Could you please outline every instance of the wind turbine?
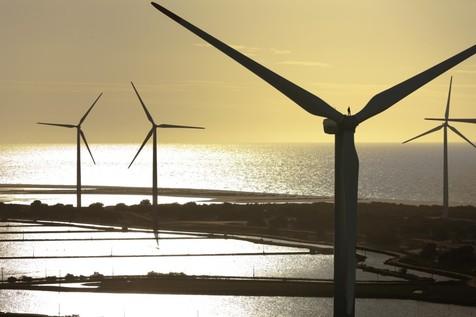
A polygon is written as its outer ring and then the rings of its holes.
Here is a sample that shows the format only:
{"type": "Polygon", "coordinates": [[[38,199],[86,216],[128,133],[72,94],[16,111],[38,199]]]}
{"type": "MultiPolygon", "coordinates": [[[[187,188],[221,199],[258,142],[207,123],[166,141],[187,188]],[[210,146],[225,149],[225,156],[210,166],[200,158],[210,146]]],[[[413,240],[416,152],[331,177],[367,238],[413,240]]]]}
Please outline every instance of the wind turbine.
{"type": "Polygon", "coordinates": [[[96,164],[88,144],[84,133],[81,128],[82,123],[84,122],[86,118],[102,95],[102,91],[82,117],[77,125],[71,124],[64,124],[52,123],[38,122],[37,124],[45,125],[62,127],[67,128],[76,128],[77,135],[76,139],[77,157],[77,181],[76,188],[77,204],[77,208],[81,208],[81,148],[80,150],[81,142],[82,138],[92,159],[93,163],[96,164]]]}
{"type": "Polygon", "coordinates": [[[157,3],[151,2],[153,6],[162,13],[207,42],[252,72],[292,100],[309,113],[326,118],[323,123],[325,133],[335,134],[335,231],[334,254],[334,316],[338,317],[347,316],[354,316],[355,306],[355,264],[357,200],[359,163],[354,141],[354,135],[357,125],[387,109],[402,99],[438,76],[476,53],[476,44],[471,47],[428,69],[372,97],[365,107],[357,114],[348,116],[339,112],[323,100],[239,52],[223,42],[190,23],[157,3]]]}
{"type": "Polygon", "coordinates": [[[448,134],[448,128],[452,130],[456,134],[462,138],[474,147],[476,146],[459,131],[453,126],[449,125],[449,121],[454,121],[467,120],[469,119],[449,119],[449,114],[451,94],[452,84],[452,76],[450,82],[448,95],[444,119],[434,118],[427,118],[424,120],[435,120],[439,121],[444,120],[443,124],[442,124],[423,133],[414,137],[403,142],[403,144],[410,142],[418,138],[423,136],[443,129],[444,132],[443,137],[443,209],[442,218],[447,218],[448,216],[449,195],[448,184],[448,146],[447,142],[448,134]]]}
{"type": "Polygon", "coordinates": [[[133,83],[132,81],[131,84],[141,104],[148,119],[152,126],[143,142],[138,151],[131,162],[128,168],[130,168],[141,151],[152,135],[153,141],[152,143],[153,147],[153,151],[152,174],[152,192],[153,206],[156,207],[157,205],[158,188],[157,185],[157,128],[170,128],[193,129],[204,129],[203,127],[187,126],[182,125],[164,124],[157,124],[154,120],[133,83]]]}

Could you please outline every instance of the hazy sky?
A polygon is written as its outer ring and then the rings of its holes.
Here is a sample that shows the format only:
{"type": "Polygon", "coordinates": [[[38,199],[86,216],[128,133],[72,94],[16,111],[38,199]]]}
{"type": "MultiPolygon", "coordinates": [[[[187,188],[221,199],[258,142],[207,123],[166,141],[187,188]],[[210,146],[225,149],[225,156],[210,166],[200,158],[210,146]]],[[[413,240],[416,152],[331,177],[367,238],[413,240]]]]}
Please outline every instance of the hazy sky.
{"type": "MultiPolygon", "coordinates": [[[[158,122],[165,123],[204,125],[208,130],[163,130],[158,139],[167,142],[201,143],[272,142],[333,142],[333,137],[323,133],[322,118],[310,115],[281,94],[233,61],[158,12],[147,1],[139,0],[0,0],[0,37],[2,44],[0,63],[0,144],[15,143],[75,142],[74,131],[35,125],[37,121],[76,123],[101,90],[104,95],[84,126],[89,142],[142,142],[149,126],[129,83],[132,79],[158,122]]],[[[356,112],[375,94],[423,70],[476,43],[476,0],[443,1],[367,1],[244,0],[236,1],[212,0],[164,0],[158,2],[270,68],[321,97],[343,113],[349,105],[356,112]]],[[[443,116],[450,76],[454,76],[451,115],[457,117],[476,117],[476,57],[472,57],[378,116],[371,119],[357,129],[358,142],[399,142],[437,125],[423,120],[424,116],[443,116]]],[[[476,142],[476,126],[458,124],[458,128],[476,142]]],[[[422,141],[441,141],[441,133],[436,133],[422,141]]],[[[460,141],[452,135],[449,141],[460,141]]]]}

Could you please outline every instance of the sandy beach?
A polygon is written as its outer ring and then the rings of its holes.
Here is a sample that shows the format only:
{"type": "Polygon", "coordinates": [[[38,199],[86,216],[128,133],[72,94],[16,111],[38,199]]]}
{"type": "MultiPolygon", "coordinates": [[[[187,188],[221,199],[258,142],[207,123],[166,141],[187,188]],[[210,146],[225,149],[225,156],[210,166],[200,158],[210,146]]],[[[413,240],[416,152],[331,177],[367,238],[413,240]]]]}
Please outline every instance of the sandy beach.
{"type": "MultiPolygon", "coordinates": [[[[333,203],[335,198],[328,196],[302,195],[290,194],[240,191],[211,189],[183,188],[165,188],[163,187],[159,189],[159,196],[187,198],[205,203],[315,203],[320,202],[333,203]]],[[[75,185],[40,184],[0,184],[0,202],[9,203],[15,195],[69,195],[77,193],[75,185]]],[[[82,191],[83,195],[133,195],[142,196],[151,195],[151,187],[105,186],[95,186],[87,185],[82,187],[82,191]]],[[[402,204],[418,206],[419,205],[435,205],[430,201],[417,201],[394,199],[379,199],[359,198],[360,203],[380,202],[385,203],[402,204]]]]}
{"type": "MultiPolygon", "coordinates": [[[[247,192],[209,189],[177,188],[159,188],[159,195],[163,196],[190,197],[200,199],[206,199],[207,202],[228,203],[277,202],[306,202],[310,203],[315,202],[332,202],[334,198],[330,197],[268,193],[247,192]]],[[[47,195],[50,194],[76,194],[76,187],[73,185],[55,185],[33,184],[0,184],[0,201],[8,202],[8,195],[35,194],[47,195]]],[[[110,186],[82,186],[82,193],[86,195],[151,195],[151,187],[132,187],[110,186]]]]}

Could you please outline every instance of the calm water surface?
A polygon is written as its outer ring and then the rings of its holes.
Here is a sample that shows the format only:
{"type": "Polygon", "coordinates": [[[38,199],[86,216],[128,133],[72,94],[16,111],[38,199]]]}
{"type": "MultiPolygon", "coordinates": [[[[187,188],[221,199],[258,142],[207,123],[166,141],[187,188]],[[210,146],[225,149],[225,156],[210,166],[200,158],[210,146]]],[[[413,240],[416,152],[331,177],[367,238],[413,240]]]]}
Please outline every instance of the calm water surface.
{"type": "MultiPolygon", "coordinates": [[[[219,189],[328,196],[333,196],[334,186],[333,172],[334,166],[334,152],[332,144],[263,144],[241,145],[181,145],[168,144],[159,146],[159,187],[219,189]]],[[[435,203],[441,204],[442,190],[442,146],[438,144],[359,144],[357,147],[360,159],[359,196],[367,199],[435,203]]],[[[75,147],[71,145],[1,145],[0,152],[0,183],[47,184],[75,184],[75,147]]],[[[151,151],[147,146],[132,167],[126,169],[139,145],[91,145],[98,165],[93,165],[83,148],[83,185],[151,186],[151,151]]],[[[467,144],[449,144],[450,192],[450,205],[470,204],[476,205],[476,150],[467,144]]],[[[85,195],[84,202],[102,201],[107,204],[119,202],[138,202],[145,197],[127,196],[117,197],[85,195]]],[[[42,196],[43,200],[54,203],[63,198],[73,203],[74,195],[65,198],[42,196]]],[[[4,200],[26,199],[30,200],[36,197],[0,197],[4,200]]],[[[172,202],[177,198],[163,198],[163,202],[172,202]]]]}
{"type": "MultiPolygon", "coordinates": [[[[48,313],[52,315],[63,314],[69,314],[80,313],[81,317],[96,317],[100,316],[109,317],[137,316],[146,317],[160,316],[187,317],[240,317],[245,316],[268,317],[332,317],[332,299],[326,298],[305,298],[214,296],[118,294],[68,293],[13,291],[0,291],[1,310],[18,311],[18,305],[9,301],[13,297],[17,303],[22,303],[22,308],[28,311],[48,313]]],[[[413,301],[358,299],[356,303],[356,316],[363,317],[470,317],[476,316],[474,308],[418,302],[413,301]]]]}
{"type": "MultiPolygon", "coordinates": [[[[7,311],[52,314],[78,314],[85,316],[249,316],[332,316],[332,298],[304,298],[178,295],[65,293],[17,290],[0,291],[0,311],[7,311]]],[[[38,277],[54,275],[63,276],[68,273],[89,275],[96,271],[107,275],[122,274],[143,274],[150,271],[163,272],[184,272],[188,274],[205,274],[247,276],[265,276],[323,278],[331,278],[333,274],[333,257],[326,255],[291,255],[285,256],[262,255],[258,256],[218,257],[122,258],[42,260],[38,259],[0,260],[5,277],[26,275],[38,277]]],[[[251,252],[300,251],[305,249],[265,245],[231,239],[215,239],[209,240],[195,239],[161,240],[159,250],[154,240],[125,241],[119,240],[103,241],[0,242],[0,256],[7,256],[105,254],[179,254],[251,252]]],[[[365,299],[357,301],[357,316],[447,316],[476,316],[473,308],[406,301],[365,299]]],[[[45,233],[26,233],[33,231],[89,230],[69,227],[1,227],[1,239],[64,238],[98,238],[151,237],[146,233],[121,232],[45,233]],[[25,233],[12,233],[23,230],[25,233]]],[[[358,271],[358,280],[393,279],[358,271]]],[[[389,257],[373,253],[367,253],[369,264],[379,263],[389,257]]],[[[161,234],[161,237],[194,237],[185,235],[161,234]]]]}

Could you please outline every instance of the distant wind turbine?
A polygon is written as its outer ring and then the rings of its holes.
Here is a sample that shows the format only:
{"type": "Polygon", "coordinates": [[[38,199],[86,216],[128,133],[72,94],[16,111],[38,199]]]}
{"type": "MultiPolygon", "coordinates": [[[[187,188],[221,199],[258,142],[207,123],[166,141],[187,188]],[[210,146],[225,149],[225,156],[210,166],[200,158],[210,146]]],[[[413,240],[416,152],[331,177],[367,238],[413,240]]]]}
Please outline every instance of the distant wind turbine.
{"type": "Polygon", "coordinates": [[[82,124],[85,120],[102,95],[102,91],[90,107],[82,117],[77,125],[71,124],[46,123],[42,122],[38,122],[37,124],[45,125],[62,127],[67,128],[76,128],[77,134],[76,142],[77,154],[77,181],[76,188],[77,204],[77,208],[81,208],[81,148],[80,150],[81,142],[82,138],[92,159],[93,163],[96,164],[88,144],[84,133],[81,128],[82,124]]]}
{"type": "Polygon", "coordinates": [[[187,126],[182,125],[164,124],[156,124],[156,123],[151,115],[133,83],[132,81],[131,84],[139,100],[148,119],[152,126],[143,142],[138,151],[131,162],[128,168],[130,168],[141,151],[152,135],[153,139],[153,143],[152,141],[153,149],[152,176],[152,194],[153,206],[156,207],[157,205],[158,190],[157,181],[157,128],[170,128],[193,129],[204,129],[203,127],[187,126]]]}
{"type": "Polygon", "coordinates": [[[389,108],[402,99],[438,76],[476,53],[476,45],[469,48],[415,76],[400,83],[374,96],[361,111],[354,115],[345,115],[339,112],[323,100],[239,52],[228,45],[156,3],[152,2],[153,6],[162,13],[207,42],[252,72],[292,100],[309,113],[326,118],[323,123],[325,133],[335,134],[335,231],[334,254],[334,316],[338,317],[349,316],[354,316],[355,306],[355,294],[356,242],[358,174],[359,163],[354,142],[355,129],[360,123],[389,108]]]}
{"type": "Polygon", "coordinates": [[[449,119],[450,101],[451,97],[452,81],[452,77],[451,77],[444,119],[434,118],[427,118],[424,120],[435,120],[439,121],[443,120],[444,123],[421,134],[403,142],[403,144],[410,142],[418,138],[431,133],[438,131],[443,128],[444,133],[443,136],[443,210],[442,217],[447,219],[448,215],[449,198],[448,179],[448,146],[447,142],[448,134],[448,128],[452,130],[456,134],[462,138],[474,147],[476,147],[472,142],[453,126],[449,125],[449,121],[472,120],[470,119],[449,119]]]}

